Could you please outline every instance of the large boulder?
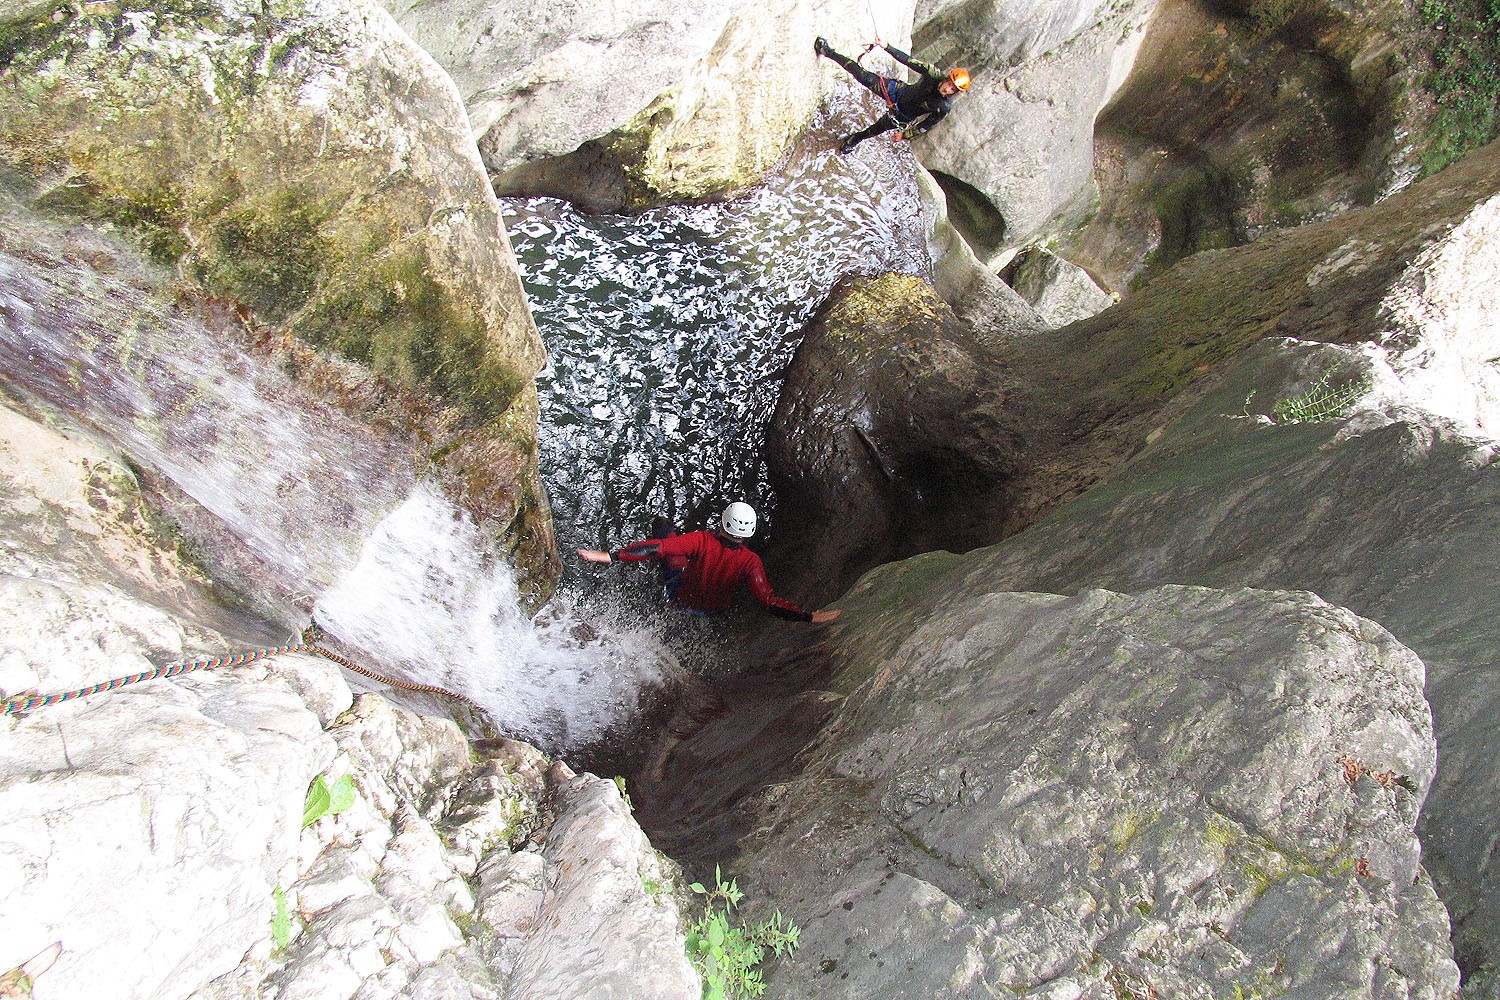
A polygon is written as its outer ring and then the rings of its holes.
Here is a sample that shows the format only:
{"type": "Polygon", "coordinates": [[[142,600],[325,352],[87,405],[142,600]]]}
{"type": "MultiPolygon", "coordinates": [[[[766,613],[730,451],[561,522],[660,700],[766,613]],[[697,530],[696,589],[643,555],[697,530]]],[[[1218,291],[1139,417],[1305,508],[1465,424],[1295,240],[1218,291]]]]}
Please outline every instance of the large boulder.
{"type": "MultiPolygon", "coordinates": [[[[739,870],[752,898],[768,897],[802,927],[802,948],[770,969],[768,995],[786,997],[960,997],[999,992],[1032,997],[1238,995],[1450,998],[1458,985],[1445,912],[1421,866],[1422,848],[1413,831],[1436,761],[1421,662],[1377,625],[1307,594],[1169,587],[1132,595],[1093,590],[1070,597],[1004,592],[1004,583],[978,555],[930,554],[875,570],[844,598],[845,616],[819,646],[834,668],[826,683],[839,701],[797,769],[742,805],[739,870]]],[[[725,720],[677,750],[700,769],[713,766],[715,744],[744,724],[725,720]]]]}
{"type": "Polygon", "coordinates": [[[106,348],[143,359],[152,338],[180,319],[271,356],[339,408],[366,407],[362,420],[419,429],[418,463],[435,467],[450,496],[478,516],[498,523],[536,597],[548,591],[558,571],[546,502],[535,476],[535,373],[544,358],[490,188],[452,82],[380,9],[359,3],[245,4],[228,2],[195,8],[105,3],[45,12],[16,4],[6,8],[0,75],[0,157],[18,172],[9,228],[28,206],[126,230],[164,269],[151,274],[112,249],[80,259],[56,227],[26,264],[85,291],[82,296],[31,303],[37,313],[18,336],[33,337],[41,324],[103,330],[106,348]]]}
{"type": "MultiPolygon", "coordinates": [[[[589,140],[567,155],[520,165],[495,177],[495,190],[502,195],[548,195],[565,198],[589,212],[636,212],[662,204],[723,199],[759,183],[806,129],[831,82],[843,73],[812,53],[813,38],[831,31],[830,25],[867,23],[874,11],[896,42],[908,32],[911,10],[896,0],[871,5],[844,0],[815,3],[804,0],[775,0],[768,4],[746,4],[736,9],[713,45],[680,79],[617,129],[589,140]]],[[[492,164],[506,151],[497,149],[490,157],[492,164]]]]}
{"type": "Polygon", "coordinates": [[[707,54],[724,29],[735,5],[664,0],[626,5],[506,0],[388,0],[385,5],[405,30],[450,73],[464,98],[476,141],[489,171],[499,176],[524,163],[572,152],[582,143],[614,131],[683,78],[693,64],[707,54]]]}
{"type": "MultiPolygon", "coordinates": [[[[889,274],[849,280],[826,301],[805,331],[788,372],[767,434],[766,455],[778,503],[775,532],[789,544],[772,546],[767,555],[780,587],[816,605],[839,595],[864,571],[891,559],[935,548],[968,548],[1005,532],[1011,482],[1047,436],[1038,411],[1028,405],[999,338],[982,343],[967,332],[930,286],[915,276],[889,274]]],[[[1024,304],[1012,298],[1011,336],[1035,333],[1042,325],[1024,304]]]]}

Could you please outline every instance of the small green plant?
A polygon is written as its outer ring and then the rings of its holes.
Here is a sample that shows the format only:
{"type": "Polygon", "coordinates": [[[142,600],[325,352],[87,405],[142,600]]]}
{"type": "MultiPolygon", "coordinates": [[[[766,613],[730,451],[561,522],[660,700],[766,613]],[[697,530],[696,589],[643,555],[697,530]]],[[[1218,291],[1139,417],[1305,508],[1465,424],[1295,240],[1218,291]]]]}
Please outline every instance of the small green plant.
{"type": "Polygon", "coordinates": [[[274,889],[273,897],[275,904],[275,908],[271,923],[272,940],[277,950],[285,949],[290,942],[292,928],[291,919],[284,891],[279,885],[274,889]]]}
{"type": "Polygon", "coordinates": [[[1325,373],[1307,392],[1302,395],[1278,401],[1271,410],[1270,417],[1275,423],[1304,423],[1331,419],[1343,415],[1370,387],[1368,380],[1363,378],[1350,379],[1336,386],[1329,385],[1329,375],[1325,373]]]}
{"type": "Polygon", "coordinates": [[[311,784],[305,801],[302,826],[303,830],[324,816],[340,813],[352,807],[356,800],[356,791],[352,777],[346,774],[338,778],[330,788],[323,775],[318,775],[311,784]]]}
{"type": "Polygon", "coordinates": [[[800,928],[777,911],[771,919],[760,924],[737,926],[732,920],[732,912],[743,897],[736,880],[724,881],[720,869],[716,866],[715,887],[711,890],[696,882],[689,887],[693,892],[706,897],[703,913],[691,923],[686,935],[686,952],[703,980],[703,1000],[730,1000],[737,997],[754,997],[762,995],[764,987],[759,967],[768,950],[778,956],[792,953],[799,944],[800,928]]]}
{"type": "Polygon", "coordinates": [[[1430,174],[1500,135],[1500,50],[1500,4],[1494,0],[1421,0],[1417,7],[1431,47],[1431,68],[1424,82],[1436,105],[1423,158],[1424,172],[1430,174]]]}

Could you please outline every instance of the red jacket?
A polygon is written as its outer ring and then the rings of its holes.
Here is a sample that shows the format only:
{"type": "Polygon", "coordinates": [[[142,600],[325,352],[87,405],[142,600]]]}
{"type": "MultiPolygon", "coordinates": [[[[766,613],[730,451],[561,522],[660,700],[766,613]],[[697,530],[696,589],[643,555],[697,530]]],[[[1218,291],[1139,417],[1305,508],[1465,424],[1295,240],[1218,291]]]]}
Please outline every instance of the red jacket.
{"type": "Polygon", "coordinates": [[[639,562],[651,559],[664,559],[672,569],[687,561],[673,595],[675,602],[692,609],[711,612],[727,610],[740,584],[748,586],[753,596],[771,613],[790,619],[812,621],[811,613],[777,596],[767,580],[761,558],[746,547],[724,539],[715,532],[697,531],[660,539],[649,539],[621,547],[615,554],[621,561],[639,562]]]}

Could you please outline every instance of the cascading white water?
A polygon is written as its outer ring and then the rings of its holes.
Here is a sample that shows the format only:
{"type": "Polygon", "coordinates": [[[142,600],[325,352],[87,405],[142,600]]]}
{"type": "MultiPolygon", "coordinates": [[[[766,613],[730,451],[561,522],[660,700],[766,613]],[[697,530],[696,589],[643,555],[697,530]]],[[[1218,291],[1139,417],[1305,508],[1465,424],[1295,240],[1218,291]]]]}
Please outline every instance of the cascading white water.
{"type": "Polygon", "coordinates": [[[552,748],[589,746],[635,715],[642,689],[668,685],[676,670],[675,661],[658,651],[653,637],[643,631],[600,633],[582,626],[562,604],[534,621],[521,610],[511,566],[474,522],[430,487],[420,483],[404,503],[389,514],[367,538],[357,564],[319,599],[314,616],[319,625],[356,648],[378,651],[404,675],[469,696],[509,729],[552,748]]]}
{"type": "Polygon", "coordinates": [[[0,382],[17,395],[64,411],[108,440],[136,466],[168,482],[212,517],[214,535],[195,539],[215,562],[251,567],[254,597],[290,625],[309,596],[317,597],[317,619],[350,657],[373,671],[457,691],[479,703],[502,729],[555,752],[583,747],[633,718],[642,693],[666,681],[675,667],[648,633],[621,627],[589,633],[577,626],[560,603],[534,622],[520,607],[509,564],[492,542],[498,526],[476,523],[441,496],[413,460],[422,450],[399,432],[359,422],[295,380],[268,357],[174,302],[171,275],[146,265],[133,250],[82,230],[66,229],[26,213],[0,195],[0,382]]]}

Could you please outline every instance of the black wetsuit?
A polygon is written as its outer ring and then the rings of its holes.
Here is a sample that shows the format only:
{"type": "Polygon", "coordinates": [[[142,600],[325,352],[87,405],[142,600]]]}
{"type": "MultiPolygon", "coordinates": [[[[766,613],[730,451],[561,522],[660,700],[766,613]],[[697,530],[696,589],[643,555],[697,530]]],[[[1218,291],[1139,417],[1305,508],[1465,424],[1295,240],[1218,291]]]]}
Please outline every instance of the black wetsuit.
{"type": "Polygon", "coordinates": [[[940,94],[939,85],[949,78],[942,70],[886,44],[884,48],[893,58],[919,73],[919,80],[909,84],[885,77],[866,69],[856,61],[830,49],[825,49],[823,54],[843,68],[861,84],[879,96],[887,103],[889,110],[864,130],[849,135],[842,141],[841,152],[848,152],[863,140],[893,129],[912,127],[918,135],[927,132],[951,110],[953,95],[940,94]]]}

